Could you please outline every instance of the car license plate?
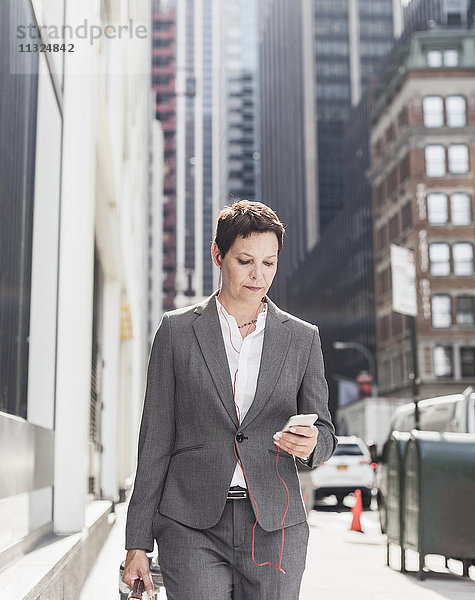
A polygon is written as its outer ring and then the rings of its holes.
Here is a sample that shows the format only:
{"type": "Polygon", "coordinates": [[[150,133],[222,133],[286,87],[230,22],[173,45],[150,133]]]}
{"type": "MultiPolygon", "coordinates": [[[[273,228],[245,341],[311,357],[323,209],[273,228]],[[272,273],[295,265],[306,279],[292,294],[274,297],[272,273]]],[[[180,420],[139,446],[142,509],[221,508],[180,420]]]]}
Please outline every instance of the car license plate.
{"type": "Polygon", "coordinates": [[[345,470],[347,469],[347,465],[337,465],[337,470],[345,470]]]}

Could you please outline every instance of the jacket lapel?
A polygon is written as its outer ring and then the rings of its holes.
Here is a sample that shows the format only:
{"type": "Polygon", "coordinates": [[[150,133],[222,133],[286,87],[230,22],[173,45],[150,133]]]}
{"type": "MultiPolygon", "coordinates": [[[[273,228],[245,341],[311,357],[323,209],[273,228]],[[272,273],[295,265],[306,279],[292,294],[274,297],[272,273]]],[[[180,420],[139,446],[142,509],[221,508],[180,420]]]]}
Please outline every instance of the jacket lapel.
{"type": "Polygon", "coordinates": [[[271,394],[275,387],[283,366],[290,346],[291,336],[290,329],[282,324],[288,319],[287,315],[283,312],[267,297],[268,311],[264,333],[263,346],[256,391],[253,402],[243,420],[242,426],[247,426],[256,418],[267,402],[271,394]]]}
{"type": "MultiPolygon", "coordinates": [[[[194,312],[201,316],[193,322],[193,328],[208,368],[212,377],[224,406],[235,426],[239,426],[233,398],[233,391],[231,378],[215,300],[215,292],[195,308],[194,312]]],[[[262,352],[256,391],[253,402],[241,425],[248,425],[260,412],[268,400],[277,382],[290,346],[291,332],[283,323],[288,319],[287,315],[282,311],[267,297],[268,313],[266,319],[262,352]]]]}
{"type": "Polygon", "coordinates": [[[193,328],[206,363],[217,389],[223,404],[237,429],[238,426],[238,420],[233,398],[233,391],[228,362],[215,301],[215,293],[214,293],[196,307],[194,313],[201,315],[193,323],[193,328]]]}

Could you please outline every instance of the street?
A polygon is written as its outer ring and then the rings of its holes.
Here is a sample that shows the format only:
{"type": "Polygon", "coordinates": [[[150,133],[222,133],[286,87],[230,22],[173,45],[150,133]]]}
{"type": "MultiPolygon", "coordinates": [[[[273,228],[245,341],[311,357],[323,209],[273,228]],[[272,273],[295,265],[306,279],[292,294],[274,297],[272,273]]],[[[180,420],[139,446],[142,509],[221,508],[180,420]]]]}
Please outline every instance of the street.
{"type": "MultiPolygon", "coordinates": [[[[429,557],[427,562],[433,572],[429,573],[425,581],[419,582],[415,573],[402,574],[386,566],[386,540],[379,530],[378,513],[373,499],[373,509],[363,513],[361,517],[363,534],[349,530],[352,518],[351,498],[347,498],[343,507],[332,506],[331,499],[319,503],[318,509],[309,514],[310,536],[306,569],[302,584],[300,600],[374,600],[398,600],[402,597],[408,600],[468,600],[473,598],[475,593],[475,568],[471,567],[471,580],[465,580],[458,576],[447,572],[442,557],[429,557]]],[[[105,544],[81,592],[80,600],[95,600],[100,597],[118,598],[118,575],[120,562],[126,557],[123,546],[126,505],[119,503],[116,507],[117,519],[105,544]]],[[[408,552],[408,569],[417,569],[417,555],[408,552]]],[[[398,548],[394,547],[391,554],[393,567],[398,565],[398,548]]],[[[162,591],[158,600],[165,600],[167,595],[162,591]]],[[[456,564],[450,567],[456,572],[456,564]]]]}

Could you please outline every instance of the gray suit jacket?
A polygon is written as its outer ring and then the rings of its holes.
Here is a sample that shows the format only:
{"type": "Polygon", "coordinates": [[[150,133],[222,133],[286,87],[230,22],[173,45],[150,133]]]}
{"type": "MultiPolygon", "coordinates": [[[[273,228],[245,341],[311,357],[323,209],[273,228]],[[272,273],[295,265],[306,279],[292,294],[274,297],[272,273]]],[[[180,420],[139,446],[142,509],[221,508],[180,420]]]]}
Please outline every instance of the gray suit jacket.
{"type": "MultiPolygon", "coordinates": [[[[214,293],[199,304],[165,313],[156,332],[149,357],[144,405],[139,437],[138,462],[133,493],[129,504],[126,528],[126,549],[141,548],[148,552],[153,550],[153,520],[157,511],[190,527],[201,529],[215,525],[221,517],[236,463],[232,444],[242,431],[243,437],[236,447],[247,476],[251,492],[258,505],[258,523],[267,531],[279,529],[286,504],[286,492],[275,470],[276,449],[273,443],[273,434],[281,429],[291,415],[301,413],[318,413],[318,443],[310,459],[310,467],[316,467],[332,455],[337,443],[328,407],[328,393],[318,328],[281,310],[267,297],[268,307],[260,368],[255,398],[240,427],[233,399],[232,383],[214,293]]],[[[305,522],[306,517],[294,457],[281,450],[278,463],[279,471],[289,488],[290,502],[284,526],[305,522]]]]}

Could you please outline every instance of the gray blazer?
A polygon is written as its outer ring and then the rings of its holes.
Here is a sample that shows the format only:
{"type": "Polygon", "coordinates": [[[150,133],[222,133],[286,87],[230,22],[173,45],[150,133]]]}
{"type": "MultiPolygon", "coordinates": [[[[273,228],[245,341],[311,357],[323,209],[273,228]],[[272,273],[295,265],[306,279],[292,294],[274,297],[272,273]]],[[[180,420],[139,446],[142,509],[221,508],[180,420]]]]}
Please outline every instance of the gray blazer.
{"type": "MultiPolygon", "coordinates": [[[[232,383],[214,293],[201,303],[165,313],[156,332],[149,356],[144,404],[139,437],[137,470],[126,522],[126,549],[140,548],[149,552],[153,550],[153,521],[157,511],[190,527],[201,529],[215,525],[221,517],[236,463],[233,448],[234,441],[249,482],[250,490],[258,506],[258,522],[265,531],[279,530],[287,499],[285,490],[275,471],[276,451],[272,435],[281,429],[291,415],[301,413],[318,413],[318,442],[309,462],[313,469],[333,455],[337,442],[328,407],[328,393],[318,328],[279,309],[269,298],[261,361],[255,397],[240,427],[233,399],[232,383]]],[[[289,488],[290,502],[283,526],[304,522],[306,518],[294,457],[281,450],[278,463],[279,471],[289,488]]]]}

